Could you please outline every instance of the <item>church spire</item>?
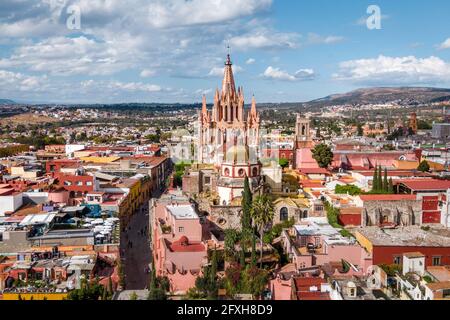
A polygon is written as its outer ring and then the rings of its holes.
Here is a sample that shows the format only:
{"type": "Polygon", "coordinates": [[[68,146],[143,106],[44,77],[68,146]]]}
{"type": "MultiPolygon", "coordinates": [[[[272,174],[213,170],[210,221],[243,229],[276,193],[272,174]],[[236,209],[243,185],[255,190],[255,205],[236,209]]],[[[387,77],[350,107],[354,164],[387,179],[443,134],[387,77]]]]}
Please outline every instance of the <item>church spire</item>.
{"type": "Polygon", "coordinates": [[[202,101],[202,114],[205,114],[203,115],[207,114],[207,109],[206,96],[207,95],[203,94],[202,101]]]}
{"type": "Polygon", "coordinates": [[[222,97],[227,96],[225,95],[229,93],[233,97],[236,91],[234,78],[231,59],[230,54],[227,54],[227,59],[225,63],[224,76],[222,86],[222,97]]]}

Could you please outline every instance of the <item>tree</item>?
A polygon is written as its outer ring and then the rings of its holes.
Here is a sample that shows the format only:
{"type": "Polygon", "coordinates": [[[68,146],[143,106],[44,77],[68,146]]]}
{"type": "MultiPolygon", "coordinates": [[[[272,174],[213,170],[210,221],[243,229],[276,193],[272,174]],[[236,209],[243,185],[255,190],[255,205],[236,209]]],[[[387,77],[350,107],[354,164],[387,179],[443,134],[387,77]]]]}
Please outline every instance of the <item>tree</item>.
{"type": "Polygon", "coordinates": [[[134,301],[132,300],[138,300],[138,296],[137,296],[136,292],[132,292],[132,294],[130,296],[130,300],[134,301]]]}
{"type": "Polygon", "coordinates": [[[373,192],[377,192],[378,190],[378,171],[376,165],[374,169],[374,170],[372,186],[372,190],[373,192]]]}
{"type": "Polygon", "coordinates": [[[157,277],[156,276],[156,271],[154,266],[153,266],[150,279],[150,286],[149,293],[147,299],[148,300],[166,300],[167,298],[166,292],[163,287],[162,289],[161,287],[157,277]]]}
{"type": "Polygon", "coordinates": [[[85,300],[99,300],[99,298],[103,296],[103,292],[106,290],[103,286],[99,284],[98,279],[97,279],[90,284],[89,281],[83,278],[81,281],[80,289],[76,289],[71,291],[67,296],[68,300],[78,300],[76,301],[85,300]]]}
{"type": "Polygon", "coordinates": [[[321,138],[322,137],[321,132],[321,131],[320,127],[317,127],[316,133],[316,137],[319,138],[321,138]]]}
{"type": "Polygon", "coordinates": [[[262,267],[263,253],[263,244],[264,230],[269,223],[273,221],[274,213],[274,207],[271,199],[266,196],[258,196],[253,202],[251,212],[251,216],[253,220],[254,225],[256,226],[259,231],[260,237],[260,263],[262,267]]]}
{"type": "Polygon", "coordinates": [[[217,253],[216,249],[215,249],[212,254],[211,263],[210,277],[210,281],[211,283],[215,283],[216,282],[216,278],[218,266],[217,253]]]}
{"type": "Polygon", "coordinates": [[[389,178],[389,184],[388,189],[389,193],[393,194],[394,193],[394,189],[393,182],[392,178],[389,178]]]}
{"type": "Polygon", "coordinates": [[[109,277],[108,282],[108,291],[109,295],[111,295],[112,296],[114,292],[113,287],[112,279],[113,278],[109,277]]]}
{"type": "Polygon", "coordinates": [[[288,167],[289,165],[289,160],[284,158],[280,158],[282,159],[279,159],[279,164],[283,169],[288,167]]]}
{"type": "Polygon", "coordinates": [[[430,167],[427,161],[425,160],[423,160],[419,165],[417,169],[419,171],[424,172],[428,172],[430,171],[430,167]]]}
{"type": "Polygon", "coordinates": [[[340,185],[336,185],[335,189],[335,193],[338,194],[348,194],[352,196],[359,195],[363,192],[360,188],[354,185],[346,185],[342,186],[340,185]]]}
{"type": "Polygon", "coordinates": [[[387,168],[385,168],[384,171],[383,187],[383,191],[387,193],[389,192],[389,186],[388,179],[387,168]]]}
{"type": "Polygon", "coordinates": [[[361,123],[358,123],[357,128],[357,136],[363,136],[364,133],[363,128],[361,123]]]}
{"type": "Polygon", "coordinates": [[[378,172],[378,179],[377,177],[378,186],[377,191],[379,192],[383,192],[383,185],[382,170],[381,165],[379,165],[378,172]]]}
{"type": "Polygon", "coordinates": [[[217,253],[215,249],[212,253],[211,264],[203,268],[203,272],[202,276],[197,277],[195,283],[195,287],[189,290],[188,294],[188,298],[193,299],[208,299],[212,300],[216,299],[218,294],[217,271],[217,253]]]}
{"type": "Polygon", "coordinates": [[[333,159],[333,153],[331,149],[328,145],[321,143],[323,144],[316,145],[312,151],[313,158],[315,159],[318,164],[320,168],[328,168],[328,166],[332,163],[333,159]]]}
{"type": "Polygon", "coordinates": [[[241,201],[242,209],[242,216],[241,220],[242,230],[247,230],[251,229],[251,216],[252,198],[252,194],[250,189],[249,180],[247,176],[246,176],[244,180],[244,190],[242,194],[242,203],[241,201]]]}

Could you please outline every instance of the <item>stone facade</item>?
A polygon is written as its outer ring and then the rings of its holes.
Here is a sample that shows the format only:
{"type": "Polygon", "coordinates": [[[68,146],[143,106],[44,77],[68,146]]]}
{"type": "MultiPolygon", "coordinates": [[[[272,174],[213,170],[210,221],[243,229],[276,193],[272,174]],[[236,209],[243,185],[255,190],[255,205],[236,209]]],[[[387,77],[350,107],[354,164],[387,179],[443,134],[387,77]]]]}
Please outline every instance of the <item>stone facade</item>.
{"type": "Polygon", "coordinates": [[[362,226],[373,226],[390,224],[407,226],[412,225],[421,225],[421,220],[422,204],[420,200],[396,200],[392,201],[364,201],[364,204],[362,214],[362,226]]]}

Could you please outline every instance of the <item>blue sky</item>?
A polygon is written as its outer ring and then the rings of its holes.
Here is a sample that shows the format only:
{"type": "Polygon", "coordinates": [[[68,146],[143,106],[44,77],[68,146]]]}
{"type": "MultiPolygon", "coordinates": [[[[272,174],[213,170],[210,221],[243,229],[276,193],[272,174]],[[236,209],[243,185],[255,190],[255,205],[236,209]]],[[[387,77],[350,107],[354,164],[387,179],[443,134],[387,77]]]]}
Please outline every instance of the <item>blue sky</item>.
{"type": "Polygon", "coordinates": [[[377,0],[373,1],[357,0],[336,1],[332,0],[189,0],[3,0],[0,4],[0,97],[21,101],[86,103],[147,102],[198,102],[205,93],[211,103],[215,87],[220,86],[223,64],[229,42],[234,63],[237,85],[243,85],[247,97],[254,93],[259,102],[292,102],[305,101],[362,87],[375,86],[427,86],[450,87],[450,3],[446,0],[377,0]],[[381,11],[381,30],[369,30],[366,25],[368,5],[377,5],[381,11]],[[66,23],[78,9],[80,13],[81,28],[69,29],[66,23]]]}

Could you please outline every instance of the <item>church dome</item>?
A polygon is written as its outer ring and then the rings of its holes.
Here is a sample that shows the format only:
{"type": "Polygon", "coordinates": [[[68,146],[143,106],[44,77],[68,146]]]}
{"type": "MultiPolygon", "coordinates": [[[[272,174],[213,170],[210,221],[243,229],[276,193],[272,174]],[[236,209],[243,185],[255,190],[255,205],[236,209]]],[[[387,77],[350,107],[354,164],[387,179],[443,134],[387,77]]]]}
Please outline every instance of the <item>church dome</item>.
{"type": "Polygon", "coordinates": [[[235,145],[231,147],[230,147],[226,153],[225,157],[225,161],[227,162],[242,163],[248,163],[249,161],[249,152],[248,147],[241,145],[242,146],[235,145]]]}

